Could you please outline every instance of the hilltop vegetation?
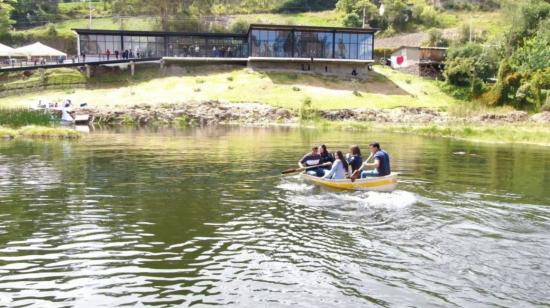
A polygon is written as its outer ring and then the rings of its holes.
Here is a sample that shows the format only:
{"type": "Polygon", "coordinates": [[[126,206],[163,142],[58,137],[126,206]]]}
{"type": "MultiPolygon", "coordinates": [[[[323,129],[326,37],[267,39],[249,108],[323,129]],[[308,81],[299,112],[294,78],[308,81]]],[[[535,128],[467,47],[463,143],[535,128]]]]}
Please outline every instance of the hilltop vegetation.
{"type": "MultiPolygon", "coordinates": [[[[429,34],[429,39],[422,44],[429,46],[450,46],[449,54],[444,75],[446,80],[442,87],[447,93],[463,100],[474,100],[480,104],[492,106],[508,105],[527,110],[549,110],[550,67],[550,4],[548,0],[383,0],[289,0],[277,1],[255,0],[161,0],[157,1],[139,0],[103,0],[92,2],[93,28],[112,29],[209,31],[225,31],[244,32],[250,22],[286,24],[301,24],[360,27],[364,25],[379,28],[378,37],[391,36],[399,33],[421,31],[429,34]],[[443,29],[454,34],[450,37],[443,34],[443,29]]],[[[70,52],[75,53],[76,39],[70,29],[88,27],[89,3],[79,1],[69,2],[57,0],[0,0],[0,40],[11,45],[19,45],[39,40],[70,52]]]]}
{"type": "Polygon", "coordinates": [[[445,72],[446,82],[451,93],[458,97],[465,99],[477,99],[479,103],[490,105],[510,105],[518,108],[536,111],[550,109],[550,47],[550,3],[543,0],[528,0],[518,3],[507,3],[503,10],[505,18],[513,22],[504,27],[500,33],[492,37],[481,37],[470,39],[466,36],[453,43],[448,53],[445,72]]]}

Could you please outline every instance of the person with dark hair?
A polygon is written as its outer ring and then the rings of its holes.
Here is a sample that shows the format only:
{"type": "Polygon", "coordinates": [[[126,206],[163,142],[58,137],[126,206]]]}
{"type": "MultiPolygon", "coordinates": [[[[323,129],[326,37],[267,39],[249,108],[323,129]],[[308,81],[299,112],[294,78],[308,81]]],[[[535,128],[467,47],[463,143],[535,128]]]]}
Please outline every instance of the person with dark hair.
{"type": "MultiPolygon", "coordinates": [[[[334,156],[330,153],[328,151],[326,145],[322,144],[320,147],[320,151],[319,153],[321,157],[321,159],[320,164],[329,163],[331,163],[332,164],[335,160],[334,156]]],[[[326,170],[330,170],[331,169],[330,165],[325,166],[321,167],[326,170]]]]}
{"type": "Polygon", "coordinates": [[[335,159],[330,170],[324,177],[324,178],[331,179],[345,179],[348,168],[348,165],[346,161],[342,152],[341,151],[337,151],[334,155],[335,159]]]}
{"type": "Polygon", "coordinates": [[[361,168],[362,164],[363,163],[360,149],[358,145],[354,145],[350,146],[350,153],[346,154],[347,162],[351,168],[352,173],[361,168]]]}
{"type": "Polygon", "coordinates": [[[361,178],[383,176],[391,175],[390,158],[387,152],[381,149],[379,142],[372,142],[369,146],[370,152],[371,150],[371,155],[360,168],[361,172],[361,178]],[[368,163],[371,157],[374,157],[374,163],[368,163]],[[362,170],[372,168],[372,170],[364,171],[362,170]]]}
{"type": "MultiPolygon", "coordinates": [[[[303,157],[298,163],[299,167],[302,168],[308,168],[308,167],[320,165],[321,160],[321,156],[319,154],[319,150],[317,146],[313,146],[310,153],[305,154],[303,157]]],[[[316,167],[314,168],[308,169],[306,170],[306,174],[314,176],[321,177],[324,175],[324,170],[320,167],[316,167]]]]}

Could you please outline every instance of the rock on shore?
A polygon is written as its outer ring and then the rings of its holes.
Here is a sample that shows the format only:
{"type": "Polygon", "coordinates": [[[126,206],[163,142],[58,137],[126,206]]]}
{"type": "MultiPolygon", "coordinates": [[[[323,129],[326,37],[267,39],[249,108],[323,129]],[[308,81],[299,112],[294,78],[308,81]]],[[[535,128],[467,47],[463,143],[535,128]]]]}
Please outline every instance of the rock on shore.
{"type": "Polygon", "coordinates": [[[157,106],[145,105],[137,105],[122,109],[121,108],[109,109],[90,109],[82,110],[82,114],[88,112],[94,116],[96,123],[113,125],[132,123],[142,125],[157,123],[163,124],[178,123],[203,126],[220,124],[239,123],[253,125],[266,125],[276,123],[287,123],[292,122],[293,117],[290,111],[280,108],[273,107],[268,105],[253,103],[225,103],[214,101],[207,102],[172,104],[162,104],[157,106]]]}

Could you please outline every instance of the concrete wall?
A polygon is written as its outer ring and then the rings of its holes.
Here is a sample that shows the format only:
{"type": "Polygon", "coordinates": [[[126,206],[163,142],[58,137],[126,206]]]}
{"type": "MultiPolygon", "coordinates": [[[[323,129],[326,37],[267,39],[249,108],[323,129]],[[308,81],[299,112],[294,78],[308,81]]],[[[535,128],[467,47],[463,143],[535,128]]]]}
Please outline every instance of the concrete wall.
{"type": "Polygon", "coordinates": [[[420,56],[421,52],[419,48],[413,47],[408,47],[410,48],[405,47],[397,50],[393,52],[391,56],[392,62],[392,68],[397,69],[402,69],[409,66],[413,66],[417,65],[420,61],[420,56]],[[399,66],[396,62],[396,58],[400,56],[403,56],[405,60],[404,64],[400,65],[399,66]]]}
{"type": "Polygon", "coordinates": [[[301,62],[297,61],[291,62],[261,60],[263,61],[249,61],[248,66],[254,70],[265,71],[286,71],[312,73],[326,75],[352,77],[355,76],[351,73],[354,71],[358,74],[354,77],[361,78],[367,78],[368,74],[368,63],[325,62],[320,61],[316,62],[307,61],[301,62]]]}

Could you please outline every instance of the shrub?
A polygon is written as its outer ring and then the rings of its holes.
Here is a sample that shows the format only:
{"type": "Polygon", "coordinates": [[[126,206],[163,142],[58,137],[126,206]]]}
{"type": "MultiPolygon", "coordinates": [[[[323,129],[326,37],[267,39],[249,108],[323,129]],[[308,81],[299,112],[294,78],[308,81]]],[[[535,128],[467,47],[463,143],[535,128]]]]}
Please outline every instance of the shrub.
{"type": "Polygon", "coordinates": [[[229,77],[228,75],[227,80],[231,82],[234,81],[234,77],[230,76],[229,77]]]}
{"type": "Polygon", "coordinates": [[[312,107],[312,99],[309,97],[307,97],[303,99],[299,112],[299,116],[301,120],[311,120],[315,117],[317,110],[312,107]]]}
{"type": "Polygon", "coordinates": [[[281,2],[283,3],[279,7],[275,9],[275,12],[282,13],[296,13],[303,12],[318,11],[331,10],[336,7],[337,0],[286,0],[281,2]]]}
{"type": "Polygon", "coordinates": [[[294,87],[293,85],[292,90],[298,92],[302,90],[298,87],[296,86],[295,85],[294,87]]]}
{"type": "Polygon", "coordinates": [[[20,109],[0,109],[0,126],[7,126],[15,128],[30,125],[49,125],[51,120],[51,114],[41,111],[36,111],[28,109],[22,108],[20,109]]]}
{"type": "Polygon", "coordinates": [[[361,18],[358,14],[354,13],[350,13],[346,15],[345,16],[343,20],[343,25],[347,27],[362,27],[363,22],[361,18]]]}
{"type": "Polygon", "coordinates": [[[448,41],[443,37],[443,33],[440,29],[433,28],[428,31],[428,40],[424,44],[430,47],[443,47],[448,45],[448,41]]]}
{"type": "Polygon", "coordinates": [[[424,6],[421,13],[420,14],[419,18],[421,23],[426,26],[429,27],[436,27],[440,25],[439,19],[438,18],[439,14],[438,13],[433,7],[429,6],[424,6]]]}
{"type": "Polygon", "coordinates": [[[236,33],[247,33],[249,29],[250,23],[247,21],[243,19],[238,19],[232,24],[230,28],[231,32],[236,33]]]}

